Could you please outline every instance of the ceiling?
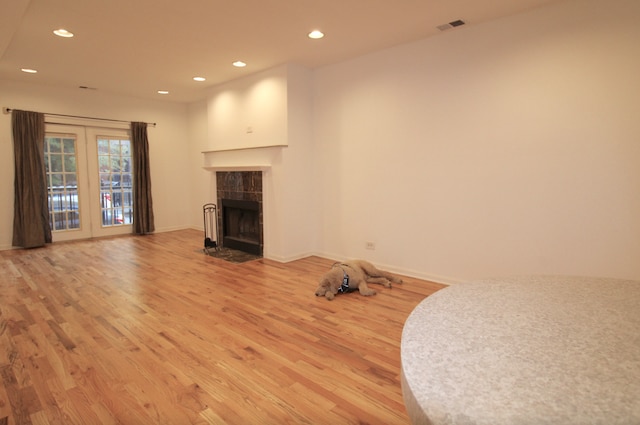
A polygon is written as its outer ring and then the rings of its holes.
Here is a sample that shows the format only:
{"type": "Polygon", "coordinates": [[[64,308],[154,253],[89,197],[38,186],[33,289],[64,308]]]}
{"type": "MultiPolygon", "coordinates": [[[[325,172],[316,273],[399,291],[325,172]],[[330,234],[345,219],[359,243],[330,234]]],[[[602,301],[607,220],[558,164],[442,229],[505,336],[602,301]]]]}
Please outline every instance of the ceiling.
{"type": "MultiPolygon", "coordinates": [[[[439,26],[462,18],[470,26],[560,0],[181,0],[0,0],[0,80],[7,80],[90,90],[177,102],[192,102],[205,98],[206,88],[286,63],[294,63],[310,68],[320,67],[388,47],[440,34],[439,26]],[[76,34],[72,39],[53,36],[53,29],[64,28],[76,34]],[[313,29],[322,30],[326,36],[318,41],[306,36],[313,29]],[[233,67],[232,63],[238,60],[248,63],[244,68],[233,67]],[[20,68],[37,69],[37,74],[25,74],[20,68]],[[206,82],[195,82],[193,76],[205,76],[206,82]],[[168,95],[159,95],[157,90],[168,90],[168,95]]],[[[463,25],[448,31],[465,30],[463,25]]]]}

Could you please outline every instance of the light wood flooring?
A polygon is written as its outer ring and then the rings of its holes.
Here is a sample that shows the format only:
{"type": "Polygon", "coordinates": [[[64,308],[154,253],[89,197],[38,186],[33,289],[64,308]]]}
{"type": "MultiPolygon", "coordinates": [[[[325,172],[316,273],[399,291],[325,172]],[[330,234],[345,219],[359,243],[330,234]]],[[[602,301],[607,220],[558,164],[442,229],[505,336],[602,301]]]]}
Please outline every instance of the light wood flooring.
{"type": "Polygon", "coordinates": [[[284,264],[263,259],[237,265],[202,254],[203,235],[194,229],[137,237],[131,236],[54,244],[41,249],[0,251],[0,424],[321,424],[408,424],[400,386],[400,341],[404,321],[418,302],[444,286],[411,278],[389,290],[376,284],[377,296],[363,297],[356,293],[339,295],[332,302],[314,295],[317,280],[334,261],[314,256],[284,264]]]}

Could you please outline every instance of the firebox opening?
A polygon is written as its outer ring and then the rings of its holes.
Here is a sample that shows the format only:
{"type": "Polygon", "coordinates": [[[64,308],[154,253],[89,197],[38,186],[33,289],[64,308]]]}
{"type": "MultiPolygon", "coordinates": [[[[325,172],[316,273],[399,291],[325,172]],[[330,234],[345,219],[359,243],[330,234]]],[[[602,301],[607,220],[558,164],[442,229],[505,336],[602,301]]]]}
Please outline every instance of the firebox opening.
{"type": "Polygon", "coordinates": [[[228,248],[240,250],[248,253],[261,256],[262,254],[262,247],[260,237],[260,224],[259,203],[254,201],[222,199],[222,214],[223,246],[228,248]]]}

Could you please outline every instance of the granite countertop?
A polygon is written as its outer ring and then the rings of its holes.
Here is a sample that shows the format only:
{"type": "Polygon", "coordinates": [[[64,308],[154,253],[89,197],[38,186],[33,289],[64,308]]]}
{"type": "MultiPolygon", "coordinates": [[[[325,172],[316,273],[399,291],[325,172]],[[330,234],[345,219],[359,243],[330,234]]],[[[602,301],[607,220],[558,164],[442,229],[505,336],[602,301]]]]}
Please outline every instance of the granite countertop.
{"type": "Polygon", "coordinates": [[[407,319],[403,330],[401,350],[403,394],[408,413],[414,424],[519,424],[640,424],[640,281],[558,276],[539,276],[486,280],[453,285],[437,292],[420,303],[407,319]]]}

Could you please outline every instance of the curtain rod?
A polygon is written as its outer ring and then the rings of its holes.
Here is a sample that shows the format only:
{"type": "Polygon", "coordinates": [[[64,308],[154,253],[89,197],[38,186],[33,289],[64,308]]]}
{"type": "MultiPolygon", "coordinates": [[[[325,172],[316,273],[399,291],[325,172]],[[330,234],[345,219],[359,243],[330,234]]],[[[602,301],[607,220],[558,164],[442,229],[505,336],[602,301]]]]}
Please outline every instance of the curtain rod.
{"type": "MultiPolygon", "coordinates": [[[[48,113],[44,113],[44,115],[60,117],[73,118],[85,119],[102,121],[115,122],[126,123],[130,123],[129,121],[113,119],[101,118],[83,116],[48,113]]],[[[7,107],[3,107],[3,114],[9,114],[13,109],[7,107]]],[[[145,123],[148,125],[155,127],[157,123],[145,123]]]]}

